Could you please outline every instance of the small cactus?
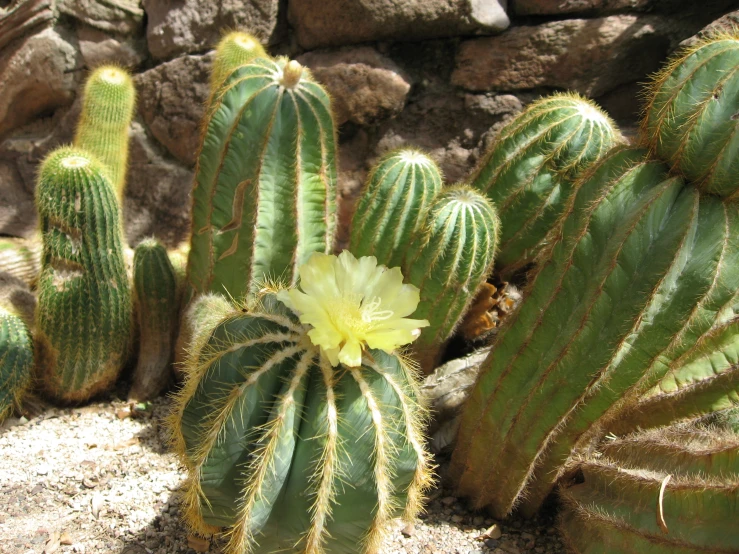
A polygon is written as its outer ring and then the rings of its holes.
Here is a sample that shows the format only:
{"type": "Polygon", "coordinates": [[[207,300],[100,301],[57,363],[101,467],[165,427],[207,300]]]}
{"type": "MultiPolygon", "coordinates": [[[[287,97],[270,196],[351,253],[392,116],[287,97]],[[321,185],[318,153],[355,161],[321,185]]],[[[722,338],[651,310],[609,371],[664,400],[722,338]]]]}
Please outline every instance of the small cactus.
{"type": "Polygon", "coordinates": [[[33,343],[28,329],[19,315],[12,309],[7,306],[0,305],[0,423],[6,419],[19,404],[32,382],[33,359],[33,343]]]}
{"type": "Polygon", "coordinates": [[[349,249],[355,256],[375,256],[380,264],[390,267],[399,267],[414,234],[419,230],[429,206],[441,189],[442,179],[439,169],[433,160],[421,152],[410,149],[401,149],[387,153],[373,169],[361,194],[351,226],[349,249]]]}
{"type": "Polygon", "coordinates": [[[232,31],[223,36],[217,45],[210,77],[210,84],[211,98],[208,102],[209,107],[212,103],[214,98],[229,75],[237,68],[248,63],[255,58],[262,57],[267,59],[268,56],[263,47],[255,37],[245,32],[237,31],[232,31]]]}

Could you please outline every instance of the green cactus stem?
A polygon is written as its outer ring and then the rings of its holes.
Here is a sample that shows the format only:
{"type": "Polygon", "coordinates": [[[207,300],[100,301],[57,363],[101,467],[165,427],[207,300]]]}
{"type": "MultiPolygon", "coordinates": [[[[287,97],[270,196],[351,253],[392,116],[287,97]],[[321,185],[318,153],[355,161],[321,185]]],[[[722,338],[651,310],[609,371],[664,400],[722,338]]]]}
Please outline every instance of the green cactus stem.
{"type": "Polygon", "coordinates": [[[232,31],[223,36],[217,45],[210,77],[210,88],[211,94],[208,106],[212,105],[214,98],[229,75],[237,68],[248,63],[255,58],[268,58],[269,56],[256,38],[248,33],[240,31],[232,31]]]}
{"type": "Polygon", "coordinates": [[[166,386],[170,376],[175,340],[178,324],[181,291],[175,271],[165,248],[154,238],[143,240],[135,249],[133,275],[134,307],[138,323],[139,337],[138,360],[134,370],[132,386],[129,395],[129,399],[139,401],[149,400],[159,395],[166,386]]]}
{"type": "Polygon", "coordinates": [[[739,529],[736,525],[739,509],[736,497],[739,484],[739,435],[729,431],[709,430],[681,426],[670,428],[662,428],[601,444],[601,456],[588,458],[579,465],[585,482],[560,490],[563,507],[560,526],[565,543],[572,552],[580,554],[619,554],[625,552],[635,552],[647,554],[671,554],[726,553],[739,551],[739,529]]]}
{"type": "Polygon", "coordinates": [[[6,305],[0,305],[0,424],[12,413],[13,409],[19,406],[23,396],[30,387],[32,382],[33,359],[33,345],[29,330],[21,318],[13,309],[6,305]]]}
{"type": "Polygon", "coordinates": [[[414,234],[419,231],[430,204],[441,190],[442,178],[438,167],[433,160],[421,152],[407,148],[393,151],[384,156],[373,169],[361,194],[351,226],[349,249],[355,256],[375,256],[380,264],[390,267],[399,267],[414,234]]]}
{"type": "Polygon", "coordinates": [[[430,207],[423,225],[406,253],[404,274],[408,276],[408,281],[420,289],[421,300],[413,317],[429,320],[430,326],[422,330],[420,337],[413,345],[424,373],[430,373],[434,368],[445,343],[451,336],[475,297],[477,291],[491,273],[497,244],[499,223],[495,209],[488,200],[467,186],[454,186],[446,189],[438,195],[430,207]]]}
{"type": "Polygon", "coordinates": [[[420,506],[422,494],[429,481],[429,458],[422,445],[425,413],[411,369],[401,358],[376,350],[367,350],[359,367],[334,367],[311,342],[296,316],[269,293],[247,309],[235,311],[220,321],[196,354],[188,359],[185,385],[177,397],[171,424],[175,446],[190,474],[186,487],[186,520],[196,532],[212,532],[226,527],[226,554],[263,553],[298,551],[310,554],[377,553],[389,520],[400,515],[412,521],[420,506]]]}
{"type": "Polygon", "coordinates": [[[313,251],[328,252],[332,249],[336,207],[335,133],[327,94],[311,77],[308,71],[294,61],[258,58],[234,71],[226,82],[205,130],[197,166],[193,197],[191,248],[188,260],[188,279],[193,293],[215,292],[236,298],[258,291],[265,280],[274,279],[295,282],[297,268],[313,251]]]}
{"type": "Polygon", "coordinates": [[[115,195],[101,165],[85,152],[74,148],[61,148],[50,154],[42,164],[36,189],[36,200],[43,240],[42,270],[39,279],[39,297],[36,315],[36,346],[39,354],[38,367],[43,386],[50,395],[62,401],[73,402],[82,401],[105,389],[114,382],[129,353],[132,318],[131,292],[124,263],[119,209],[115,195]]]}
{"type": "Polygon", "coordinates": [[[4,237],[0,237],[0,270],[20,279],[29,285],[33,285],[38,276],[41,266],[41,257],[42,247],[41,240],[4,237]]]}
{"type": "Polygon", "coordinates": [[[611,119],[593,102],[573,93],[559,93],[536,101],[502,129],[499,136],[480,162],[471,179],[471,186],[487,196],[495,205],[501,221],[501,233],[496,265],[504,276],[531,263],[548,241],[547,236],[556,232],[561,223],[560,217],[576,189],[577,177],[598,160],[617,143],[623,140],[611,119]]]}
{"type": "Polygon", "coordinates": [[[658,74],[649,88],[649,99],[641,129],[641,141],[654,154],[667,162],[705,192],[731,198],[739,197],[739,183],[735,177],[739,172],[739,119],[736,114],[739,101],[739,34],[735,31],[729,34],[718,34],[707,38],[679,54],[658,74]]]}
{"type": "Polygon", "coordinates": [[[99,160],[120,202],[124,193],[128,158],[129,126],[133,116],[135,101],[135,90],[132,78],[126,70],[115,66],[101,66],[92,72],[86,83],[83,95],[82,110],[74,141],[74,146],[88,152],[99,160]]]}

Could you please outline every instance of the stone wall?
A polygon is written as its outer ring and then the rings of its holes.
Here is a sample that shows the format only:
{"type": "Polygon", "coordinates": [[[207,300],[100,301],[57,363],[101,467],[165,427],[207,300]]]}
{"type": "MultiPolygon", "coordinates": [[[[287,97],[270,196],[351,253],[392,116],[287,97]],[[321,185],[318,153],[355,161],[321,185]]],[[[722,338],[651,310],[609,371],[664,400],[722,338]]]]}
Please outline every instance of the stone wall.
{"type": "MultiPolygon", "coordinates": [[[[138,89],[138,111],[131,133],[132,141],[125,212],[129,243],[153,233],[172,246],[188,236],[189,196],[213,46],[224,29],[246,29],[256,35],[273,54],[292,56],[311,68],[332,94],[340,130],[340,180],[344,221],[371,164],[387,150],[406,144],[425,148],[441,165],[448,183],[464,179],[500,127],[531,100],[555,90],[572,89],[597,99],[628,132],[637,119],[639,85],[679,43],[736,6],[736,0],[361,0],[14,0],[0,0],[0,235],[29,236],[36,230],[33,190],[37,163],[53,148],[71,140],[79,109],[79,90],[89,69],[111,61],[132,69],[138,89]]],[[[724,26],[739,20],[735,12],[724,17],[724,26]]]]}

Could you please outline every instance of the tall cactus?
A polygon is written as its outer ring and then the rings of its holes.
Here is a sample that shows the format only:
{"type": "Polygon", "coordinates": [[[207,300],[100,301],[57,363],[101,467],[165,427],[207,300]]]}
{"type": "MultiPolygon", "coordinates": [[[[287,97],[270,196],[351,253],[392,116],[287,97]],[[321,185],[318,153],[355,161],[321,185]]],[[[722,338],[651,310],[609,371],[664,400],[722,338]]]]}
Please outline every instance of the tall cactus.
{"type": "Polygon", "coordinates": [[[115,66],[101,66],[92,72],[86,83],[83,95],[82,110],[74,141],[74,146],[88,152],[99,160],[120,202],[124,193],[128,158],[129,126],[133,116],[135,101],[135,90],[132,78],[126,70],[115,66]]]}
{"type": "Polygon", "coordinates": [[[593,102],[572,93],[558,93],[535,102],[503,128],[493,145],[481,160],[471,179],[471,186],[486,195],[495,205],[501,221],[501,233],[496,265],[505,276],[532,262],[540,250],[545,246],[547,238],[560,224],[560,217],[576,188],[577,177],[621,140],[620,133],[607,115],[593,102]]]}
{"type": "Polygon", "coordinates": [[[7,306],[0,305],[0,423],[9,416],[13,409],[18,406],[22,398],[32,383],[33,355],[33,345],[29,331],[22,319],[15,311],[7,306]]]}
{"type": "Polygon", "coordinates": [[[480,194],[465,186],[449,187],[438,195],[430,207],[423,224],[406,254],[404,265],[409,282],[421,289],[421,298],[415,316],[429,320],[430,326],[423,330],[414,347],[424,372],[430,373],[437,362],[442,346],[451,336],[475,296],[476,292],[491,272],[497,245],[499,223],[494,207],[480,194]]]}
{"type": "Polygon", "coordinates": [[[380,263],[389,267],[401,266],[406,251],[414,234],[419,231],[429,206],[441,189],[442,183],[441,173],[433,160],[421,152],[411,149],[399,149],[386,154],[373,169],[361,194],[351,226],[349,249],[355,256],[375,256],[380,263]]]}
{"type": "Polygon", "coordinates": [[[210,77],[210,99],[207,106],[212,105],[213,100],[228,76],[237,68],[248,63],[255,58],[268,56],[263,47],[255,37],[245,32],[239,31],[232,31],[223,36],[217,45],[210,77]]]}
{"type": "Polygon", "coordinates": [[[193,197],[191,248],[188,261],[188,279],[193,293],[215,292],[238,298],[247,293],[255,293],[266,278],[295,282],[297,268],[313,251],[328,252],[332,247],[336,207],[335,133],[327,94],[297,61],[258,59],[236,69],[225,83],[205,131],[197,166],[193,197]]]}
{"type": "Polygon", "coordinates": [[[657,76],[649,88],[650,96],[642,124],[641,141],[657,156],[666,161],[705,192],[735,198],[739,196],[736,176],[739,172],[739,120],[736,115],[739,101],[739,34],[736,30],[733,34],[721,34],[708,37],[675,57],[657,76]]]}
{"type": "Polygon", "coordinates": [[[36,189],[36,200],[43,240],[42,270],[39,279],[39,298],[36,319],[36,341],[39,354],[39,370],[45,391],[60,400],[74,402],[84,400],[112,384],[126,360],[129,350],[132,321],[131,291],[124,264],[119,207],[113,190],[100,163],[85,152],[74,148],[61,148],[50,154],[42,164],[36,189]]]}

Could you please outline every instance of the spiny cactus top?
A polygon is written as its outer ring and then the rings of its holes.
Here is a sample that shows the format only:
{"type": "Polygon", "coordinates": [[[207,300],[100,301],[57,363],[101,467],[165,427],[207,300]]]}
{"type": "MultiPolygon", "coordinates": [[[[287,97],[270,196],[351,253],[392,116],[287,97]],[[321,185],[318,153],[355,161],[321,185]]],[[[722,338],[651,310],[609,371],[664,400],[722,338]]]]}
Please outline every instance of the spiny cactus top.
{"type": "Polygon", "coordinates": [[[373,169],[362,192],[352,221],[349,249],[356,256],[375,256],[380,263],[389,267],[400,266],[410,242],[424,221],[425,213],[433,200],[440,191],[442,184],[441,173],[433,160],[420,151],[404,148],[387,153],[373,169]]]}
{"type": "Polygon", "coordinates": [[[4,420],[18,404],[24,394],[31,384],[33,363],[33,349],[31,337],[27,327],[19,315],[7,307],[0,304],[0,423],[4,420]]]}
{"type": "Polygon", "coordinates": [[[314,251],[327,252],[332,248],[336,205],[335,133],[327,94],[299,63],[285,59],[272,60],[258,58],[232,72],[216,99],[213,112],[206,129],[198,161],[193,196],[193,216],[190,254],[188,260],[188,277],[193,293],[216,292],[239,298],[246,293],[255,293],[266,278],[295,283],[297,268],[314,251]]]}
{"type": "Polygon", "coordinates": [[[124,265],[120,216],[116,197],[100,163],[84,151],[73,148],[61,148],[48,156],[41,167],[35,193],[43,240],[42,270],[39,279],[39,298],[36,316],[36,340],[39,351],[39,371],[45,388],[52,396],[67,401],[82,401],[112,384],[127,358],[132,324],[132,306],[130,286],[124,265]]]}
{"type": "Polygon", "coordinates": [[[530,263],[545,244],[546,237],[558,226],[560,216],[574,191],[577,177],[618,142],[622,140],[619,132],[609,117],[593,102],[573,93],[558,93],[534,102],[504,128],[490,149],[481,160],[471,179],[471,186],[486,195],[495,205],[501,221],[501,233],[496,265],[505,273],[510,273],[530,263]]]}
{"type": "Polygon", "coordinates": [[[236,68],[247,63],[257,57],[269,57],[257,39],[248,33],[240,31],[233,31],[225,35],[220,41],[217,46],[210,78],[210,90],[212,99],[226,79],[236,68]]]}
{"type": "Polygon", "coordinates": [[[676,57],[658,74],[649,88],[650,98],[644,114],[640,141],[654,153],[706,192],[736,199],[739,192],[739,115],[739,31],[732,34],[718,34],[705,39],[676,57]]]}
{"type": "Polygon", "coordinates": [[[89,76],[84,89],[82,109],[73,145],[90,153],[101,162],[120,202],[124,191],[128,157],[129,127],[133,114],[135,102],[135,92],[133,80],[127,70],[114,66],[101,66],[89,76]]]}

